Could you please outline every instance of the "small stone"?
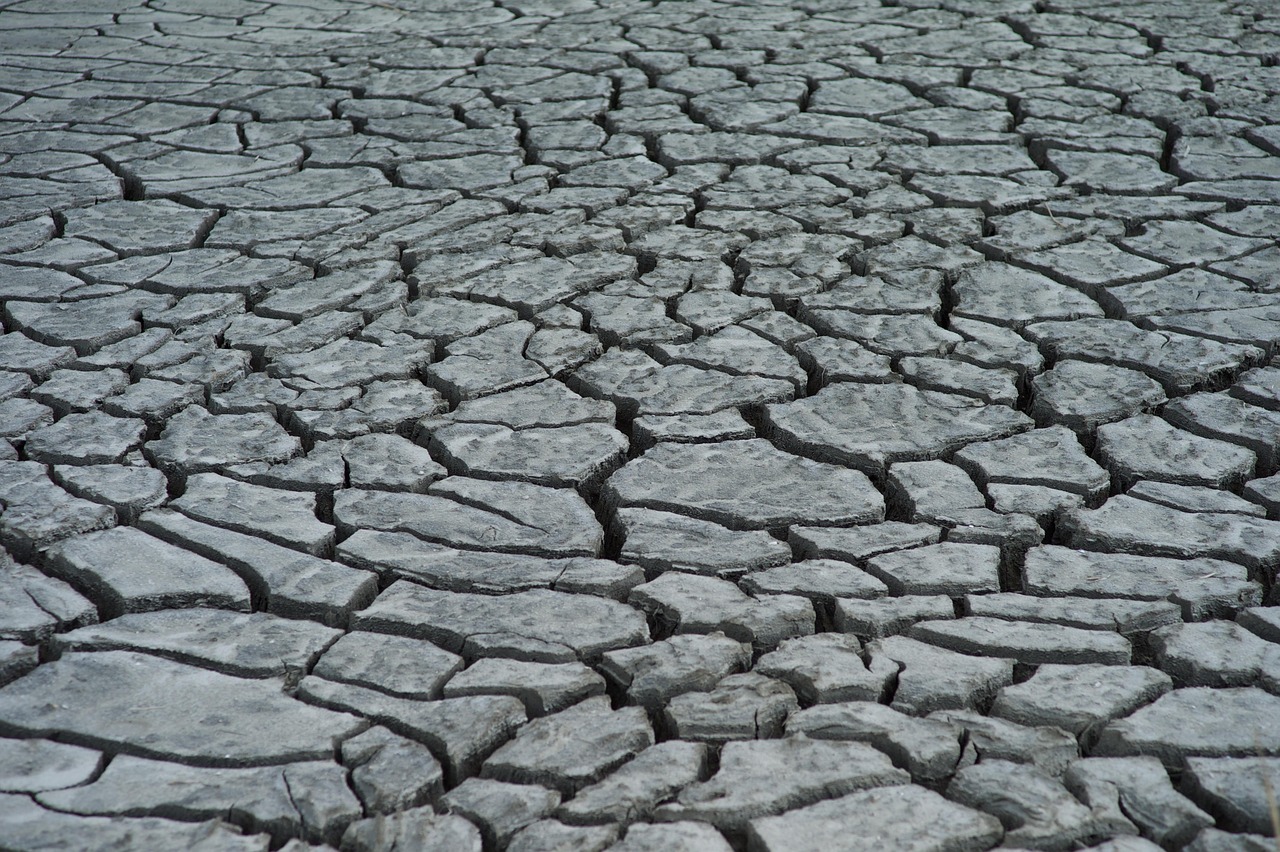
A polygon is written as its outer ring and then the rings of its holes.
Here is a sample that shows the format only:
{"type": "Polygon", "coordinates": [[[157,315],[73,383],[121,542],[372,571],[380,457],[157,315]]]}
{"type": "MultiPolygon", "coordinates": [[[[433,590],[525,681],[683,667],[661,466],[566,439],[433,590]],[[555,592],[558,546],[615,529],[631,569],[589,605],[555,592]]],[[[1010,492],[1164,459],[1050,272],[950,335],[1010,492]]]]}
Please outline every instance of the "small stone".
{"type": "Polygon", "coordinates": [[[955,619],[955,608],[952,600],[944,595],[909,595],[898,597],[880,598],[868,600],[844,599],[836,601],[833,622],[837,630],[870,639],[898,635],[906,632],[917,622],[934,619],[955,619]]]}
{"type": "Polygon", "coordinates": [[[1099,458],[1124,488],[1139,480],[1155,480],[1181,485],[1203,485],[1221,489],[1237,488],[1252,475],[1256,462],[1255,454],[1248,449],[1222,441],[1201,437],[1174,427],[1161,418],[1149,415],[1137,415],[1119,422],[1104,425],[1098,428],[1096,450],[1099,458]]]}
{"type": "Polygon", "coordinates": [[[1216,620],[1190,624],[1169,625],[1152,632],[1150,639],[1155,664],[1172,677],[1178,687],[1196,686],[1218,687],[1251,685],[1257,678],[1268,654],[1280,655],[1280,650],[1236,623],[1216,620]]]}
{"type": "Polygon", "coordinates": [[[603,542],[603,530],[585,501],[574,491],[512,481],[496,482],[451,476],[430,485],[427,494],[346,489],[335,494],[333,512],[337,527],[345,537],[358,530],[379,530],[410,533],[421,539],[468,550],[514,552],[542,557],[596,556],[603,542]]]}
{"type": "Polygon", "coordinates": [[[98,770],[103,758],[99,752],[78,746],[41,739],[0,739],[0,793],[35,793],[77,786],[87,782],[98,770]]]}
{"type": "Polygon", "coordinates": [[[544,663],[492,658],[478,660],[467,669],[452,676],[442,691],[445,697],[486,694],[513,695],[522,701],[530,718],[557,712],[592,696],[604,694],[605,679],[582,663],[544,663]]]}
{"type": "Polygon", "coordinates": [[[1069,597],[1042,597],[1012,593],[965,596],[966,615],[992,617],[1013,621],[1046,623],[1091,630],[1113,630],[1126,636],[1136,633],[1146,633],[1157,628],[1182,622],[1181,608],[1169,601],[1140,601],[1121,599],[1100,599],[1069,597]]]}
{"type": "Polygon", "coordinates": [[[748,824],[749,847],[764,852],[874,852],[885,848],[933,850],[948,852],[987,848],[998,842],[1003,833],[1000,823],[993,817],[951,802],[934,792],[921,787],[904,785],[870,789],[790,811],[784,815],[755,819],[748,824]],[[856,832],[849,832],[849,825],[863,826],[856,832]]]}
{"type": "Polygon", "coordinates": [[[671,699],[664,714],[665,723],[674,736],[682,739],[718,743],[737,739],[770,738],[780,736],[788,716],[799,708],[794,692],[787,684],[754,671],[726,676],[710,692],[687,692],[671,699]]]}
{"type": "Polygon", "coordinates": [[[1028,727],[992,716],[983,715],[975,710],[940,710],[930,714],[931,718],[951,724],[962,731],[962,741],[965,745],[960,765],[968,765],[986,759],[995,759],[1033,765],[1052,776],[1060,776],[1070,764],[1080,756],[1080,750],[1075,736],[1060,728],[1050,726],[1028,727]]]}
{"type": "Polygon", "coordinates": [[[413,849],[422,852],[479,852],[483,849],[481,833],[474,825],[462,817],[451,814],[437,815],[429,805],[387,815],[380,815],[352,823],[342,836],[341,849],[345,852],[381,852],[388,849],[413,849]]]}
{"type": "Polygon", "coordinates": [[[127,753],[171,761],[198,761],[204,765],[234,767],[331,758],[337,741],[360,730],[363,724],[355,717],[307,706],[284,695],[277,681],[238,678],[124,650],[69,654],[0,689],[0,721],[11,728],[33,734],[58,732],[127,753]],[[137,713],[140,704],[152,709],[145,716],[137,713]]]}
{"type": "Polygon", "coordinates": [[[692,691],[710,691],[724,677],[749,667],[751,660],[750,647],[719,632],[706,635],[679,635],[648,645],[605,652],[599,665],[604,674],[614,683],[626,690],[628,703],[638,704],[656,712],[675,696],[692,691]]]}
{"type": "Polygon", "coordinates": [[[871,788],[909,783],[908,773],[893,767],[888,758],[868,745],[809,739],[805,737],[788,737],[783,739],[732,741],[723,746],[718,772],[709,780],[685,787],[673,801],[659,806],[654,814],[658,822],[675,822],[690,819],[711,823],[722,831],[737,834],[754,818],[778,814],[836,795],[871,788]]]}
{"type": "Polygon", "coordinates": [[[937,522],[944,517],[950,517],[965,510],[985,507],[985,499],[967,473],[959,467],[940,460],[913,462],[898,462],[891,466],[886,477],[886,493],[890,511],[894,514],[913,522],[937,522]]]}
{"type": "Polygon", "coordinates": [[[266,414],[211,415],[198,406],[191,406],[168,420],[159,439],[148,442],[144,451],[162,470],[173,471],[183,475],[216,470],[222,466],[258,462],[283,462],[301,453],[301,442],[283,430],[273,418],[266,414]]]}
{"type": "Polygon", "coordinates": [[[602,852],[607,848],[612,848],[618,836],[618,829],[613,826],[570,826],[557,821],[544,819],[535,822],[522,829],[513,836],[507,848],[509,852],[602,852]]]}
{"type": "Polygon", "coordinates": [[[1012,621],[982,617],[969,617],[952,621],[931,621],[918,623],[907,632],[910,637],[965,653],[1013,659],[1020,663],[1034,665],[1046,663],[1076,664],[1089,663],[1124,665],[1130,663],[1131,647],[1127,639],[1113,633],[1081,629],[1056,624],[1012,621]]]}
{"type": "Polygon", "coordinates": [[[497,596],[437,591],[399,580],[352,619],[352,628],[426,639],[463,657],[494,656],[550,663],[573,662],[581,657],[590,658],[609,650],[648,643],[649,630],[642,614],[616,601],[538,589],[497,596]]]}
{"type": "Polygon", "coordinates": [[[1047,545],[1031,549],[1026,555],[1023,580],[1026,593],[1039,596],[1076,596],[1094,599],[1121,598],[1152,601],[1167,600],[1180,605],[1187,620],[1232,616],[1243,608],[1261,603],[1261,588],[1248,580],[1245,566],[1216,559],[1185,559],[1077,550],[1059,546],[1047,545]]]}
{"type": "Polygon", "coordinates": [[[1097,664],[1073,665],[1043,664],[1029,680],[1001,688],[991,709],[991,714],[1028,726],[1055,726],[1079,735],[1092,734],[1108,721],[1127,716],[1140,707],[1150,703],[1171,689],[1173,683],[1165,673],[1143,666],[1109,666],[1097,664]]]}
{"type": "Polygon", "coordinates": [[[986,706],[1000,688],[1013,681],[1013,661],[1009,659],[970,657],[904,637],[892,636],[870,642],[868,649],[874,666],[878,656],[899,669],[897,685],[891,706],[903,712],[915,715],[926,715],[936,710],[960,709],[986,706]]]}
{"type": "Polygon", "coordinates": [[[825,461],[847,465],[879,475],[889,463],[937,457],[974,441],[998,439],[1030,428],[1032,424],[1027,416],[1003,406],[989,406],[979,400],[931,391],[921,391],[909,385],[841,383],[823,388],[817,395],[792,403],[766,406],[766,420],[780,446],[825,461]],[[904,422],[914,424],[908,434],[897,426],[904,422]]]}
{"type": "Polygon", "coordinates": [[[344,444],[341,451],[347,467],[351,487],[380,489],[386,491],[403,491],[422,492],[434,481],[446,475],[446,469],[433,459],[427,451],[398,435],[369,434],[352,439],[344,444]]]}
{"type": "Polygon", "coordinates": [[[478,773],[482,762],[497,748],[510,739],[527,718],[519,700],[506,696],[474,696],[423,702],[400,698],[358,686],[337,683],[307,675],[298,683],[297,696],[308,703],[362,716],[427,746],[444,767],[447,785],[453,786],[478,773]]]}
{"type": "Polygon", "coordinates": [[[1046,487],[1079,495],[1091,503],[1106,497],[1110,486],[1110,478],[1107,472],[1088,456],[1072,431],[1063,426],[1050,426],[995,441],[971,444],[955,454],[954,462],[966,470],[988,489],[994,484],[1008,484],[1046,487]]]}
{"type": "Polygon", "coordinates": [[[791,549],[762,530],[734,531],[715,523],[685,516],[639,508],[622,508],[615,513],[615,530],[624,540],[620,556],[622,561],[638,564],[650,572],[682,570],[721,576],[739,574],[748,570],[784,565],[790,561],[791,549]]]}
{"type": "Polygon", "coordinates": [[[238,481],[213,473],[200,473],[189,476],[184,494],[170,503],[173,508],[196,520],[245,534],[259,536],[280,545],[320,557],[330,554],[336,537],[334,527],[319,521],[316,515],[316,495],[307,492],[287,491],[238,481]]]}
{"type": "Polygon", "coordinates": [[[382,727],[373,727],[343,742],[340,750],[342,762],[350,771],[351,785],[368,813],[389,814],[422,805],[435,800],[443,791],[443,770],[426,746],[397,735],[382,727]]]}
{"type": "Polygon", "coordinates": [[[663,824],[636,823],[628,829],[623,840],[611,847],[611,852],[665,852],[678,849],[682,852],[732,852],[732,847],[714,827],[699,821],[677,821],[663,824]]]}
{"type": "MultiPolygon", "coordinates": [[[[1197,802],[1217,818],[1217,824],[1226,829],[1240,833],[1274,834],[1276,830],[1274,821],[1275,791],[1280,785],[1280,757],[1209,758],[1191,757],[1187,759],[1182,785],[1184,793],[1197,802]]],[[[1209,825],[1206,819],[1202,825],[1209,825]]]]}
{"type": "Polygon", "coordinates": [[[282,837],[299,834],[314,842],[337,842],[346,826],[362,815],[359,803],[347,785],[345,771],[335,763],[318,761],[249,768],[199,768],[119,754],[91,784],[40,795],[41,803],[60,811],[88,815],[164,816],[179,813],[186,819],[215,819],[232,812],[255,828],[282,837]]]}
{"type": "Polygon", "coordinates": [[[247,613],[216,609],[188,608],[126,614],[104,623],[85,626],[53,637],[53,646],[61,653],[80,650],[125,650],[151,653],[242,677],[258,678],[283,676],[308,669],[341,633],[335,629],[299,619],[286,619],[259,612],[247,613]]]}
{"type": "Polygon", "coordinates": [[[326,650],[320,660],[309,670],[315,675],[331,680],[376,689],[398,697],[421,700],[433,700],[441,697],[442,686],[463,666],[463,659],[428,643],[404,637],[353,631],[344,635],[326,650]]]}
{"type": "Polygon", "coordinates": [[[26,436],[25,450],[29,459],[49,464],[107,464],[118,463],[131,451],[141,446],[146,429],[145,423],[139,419],[113,417],[101,412],[72,413],[53,424],[35,429],[26,436]]]}
{"type": "Polygon", "coordinates": [[[121,465],[56,466],[54,473],[55,480],[74,495],[111,506],[122,521],[132,522],[143,512],[162,504],[168,499],[167,482],[163,474],[152,468],[121,465]]]}
{"type": "Polygon", "coordinates": [[[744,590],[753,595],[770,594],[800,595],[822,603],[832,603],[839,598],[873,599],[883,597],[888,591],[887,586],[871,574],[843,562],[831,559],[811,559],[805,561],[750,573],[742,578],[741,583],[744,590]]]}
{"type": "Polygon", "coordinates": [[[898,667],[882,657],[864,661],[861,642],[853,635],[829,633],[820,634],[783,641],[776,650],[761,657],[753,668],[755,672],[786,682],[793,688],[804,705],[821,704],[845,701],[881,701],[898,667]]]}
{"type": "Polygon", "coordinates": [[[1095,811],[1105,810],[1114,815],[1123,815],[1136,824],[1144,837],[1165,847],[1180,846],[1189,841],[1203,828],[1213,825],[1213,819],[1175,791],[1164,767],[1157,758],[1150,757],[1090,758],[1072,762],[1063,777],[1063,783],[1081,802],[1095,811]]]}
{"type": "Polygon", "coordinates": [[[892,595],[944,595],[955,596],[978,592],[996,592],[1000,589],[999,578],[1000,552],[998,547],[975,544],[955,544],[948,542],[877,556],[867,561],[866,570],[884,582],[892,595]]]}
{"type": "Polygon", "coordinates": [[[784,639],[813,633],[815,629],[815,613],[811,602],[801,596],[771,595],[757,599],[747,595],[730,582],[713,578],[672,572],[632,589],[628,601],[653,615],[660,623],[664,632],[683,633],[708,633],[719,631],[738,641],[764,647],[771,647],[784,639]]]}
{"type": "Polygon", "coordinates": [[[1169,768],[1178,768],[1184,758],[1196,756],[1219,757],[1280,754],[1280,699],[1254,688],[1234,688],[1216,689],[1193,687],[1174,690],[1124,719],[1112,721],[1102,731],[1093,753],[1105,756],[1155,755],[1169,768]]]}
{"type": "Polygon", "coordinates": [[[1102,424],[1117,421],[1157,406],[1166,401],[1165,392],[1158,383],[1139,372],[1108,364],[1099,364],[1073,360],[1064,360],[1033,380],[1031,412],[1040,427],[1063,425],[1079,433],[1087,433],[1102,424]]]}
{"type": "Polygon", "coordinates": [[[1082,549],[1190,559],[1203,558],[1223,559],[1241,564],[1264,576],[1273,576],[1280,567],[1280,522],[1227,513],[1188,513],[1125,496],[1114,497],[1097,510],[1078,510],[1063,516],[1058,538],[1068,545],[1082,549]]]}
{"type": "Polygon", "coordinates": [[[862,473],[783,453],[767,441],[757,439],[706,446],[661,443],[613,475],[605,485],[605,499],[613,507],[639,507],[680,513],[739,529],[773,528],[802,521],[840,525],[871,522],[883,519],[883,499],[862,473]]]}
{"type": "Polygon", "coordinates": [[[569,801],[561,805],[556,814],[559,819],[575,825],[593,825],[617,822],[625,824],[648,817],[656,805],[686,786],[705,778],[709,748],[704,744],[672,740],[656,744],[646,749],[598,782],[582,789],[569,801]]]}
{"type": "Polygon", "coordinates": [[[799,555],[807,558],[836,559],[858,564],[880,554],[938,542],[942,533],[938,527],[927,524],[911,524],[895,521],[887,521],[882,523],[864,526],[844,528],[812,527],[800,525],[790,527],[787,540],[799,555]]]}
{"type": "Polygon", "coordinates": [[[227,567],[131,528],[119,527],[64,540],[47,550],[47,563],[53,574],[89,591],[104,617],[113,618],[126,613],[172,608],[210,606],[247,612],[250,608],[249,590],[241,579],[227,567]]]}
{"type": "Polygon", "coordinates": [[[235,569],[250,587],[254,597],[267,611],[287,617],[314,619],[330,625],[345,624],[350,611],[367,605],[377,593],[378,587],[376,574],[319,558],[251,536],[197,522],[180,513],[162,509],[147,512],[138,520],[138,527],[151,534],[210,558],[216,557],[235,569]]]}
{"type": "Polygon", "coordinates": [[[917,783],[939,782],[948,779],[954,771],[961,755],[960,732],[951,725],[932,719],[914,718],[873,701],[821,705],[794,713],[787,723],[787,735],[804,735],[814,739],[864,742],[887,754],[895,765],[908,771],[917,783]]]}
{"type": "Polygon", "coordinates": [[[487,843],[504,846],[518,830],[550,814],[560,802],[560,793],[534,785],[512,784],[486,779],[470,778],[441,798],[440,803],[445,812],[463,817],[479,827],[487,843]]]}
{"type": "Polygon", "coordinates": [[[599,780],[615,768],[653,744],[654,738],[646,713],[640,707],[611,711],[607,697],[597,696],[556,714],[534,720],[521,728],[515,739],[502,746],[486,761],[482,771],[483,777],[525,784],[544,783],[568,795],[599,780]]]}
{"type": "Polygon", "coordinates": [[[1001,760],[986,760],[981,763],[960,769],[947,788],[947,796],[955,801],[991,813],[1005,825],[1005,842],[1045,849],[1070,849],[1084,843],[1093,843],[1116,833],[1135,834],[1135,827],[1123,816],[1097,812],[1083,805],[1056,780],[1036,768],[1001,760]]]}

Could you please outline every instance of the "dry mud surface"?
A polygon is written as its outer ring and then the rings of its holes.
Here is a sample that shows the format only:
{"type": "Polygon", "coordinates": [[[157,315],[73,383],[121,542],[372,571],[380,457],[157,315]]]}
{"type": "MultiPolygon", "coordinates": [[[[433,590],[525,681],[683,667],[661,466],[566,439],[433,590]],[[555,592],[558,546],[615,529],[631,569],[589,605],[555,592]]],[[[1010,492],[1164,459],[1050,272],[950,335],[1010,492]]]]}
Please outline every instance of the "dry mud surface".
{"type": "Polygon", "coordinates": [[[1280,760],[1280,312],[1280,11],[1272,0],[850,0],[631,2],[608,0],[75,0],[9,0],[0,14],[0,849],[691,851],[1272,850],[1280,760]]]}

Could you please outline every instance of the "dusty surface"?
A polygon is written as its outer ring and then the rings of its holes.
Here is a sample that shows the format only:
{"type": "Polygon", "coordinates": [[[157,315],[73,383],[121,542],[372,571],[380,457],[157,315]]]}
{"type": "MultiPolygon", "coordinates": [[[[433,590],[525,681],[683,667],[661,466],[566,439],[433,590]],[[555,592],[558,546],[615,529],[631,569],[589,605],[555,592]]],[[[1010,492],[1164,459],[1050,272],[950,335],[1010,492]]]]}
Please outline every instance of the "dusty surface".
{"type": "Polygon", "coordinates": [[[0,2],[0,849],[697,850],[1274,849],[1268,793],[1280,785],[1280,366],[1280,18],[1272,1],[954,0],[634,3],[593,0],[0,2]]]}

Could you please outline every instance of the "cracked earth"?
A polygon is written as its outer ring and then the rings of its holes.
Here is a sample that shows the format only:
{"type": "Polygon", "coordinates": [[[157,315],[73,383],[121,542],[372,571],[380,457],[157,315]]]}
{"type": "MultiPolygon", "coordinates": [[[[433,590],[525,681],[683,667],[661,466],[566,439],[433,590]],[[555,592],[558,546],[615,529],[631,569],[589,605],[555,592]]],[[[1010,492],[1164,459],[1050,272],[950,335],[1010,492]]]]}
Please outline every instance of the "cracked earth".
{"type": "Polygon", "coordinates": [[[849,0],[634,2],[607,0],[81,0],[67,4],[9,0],[0,11],[0,849],[61,849],[818,852],[1026,849],[1274,851],[1280,761],[1280,226],[1280,11],[1271,0],[849,0]]]}

